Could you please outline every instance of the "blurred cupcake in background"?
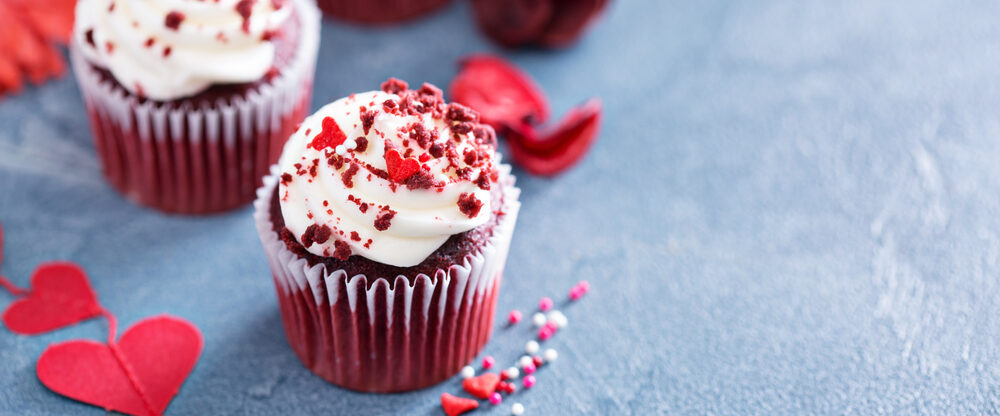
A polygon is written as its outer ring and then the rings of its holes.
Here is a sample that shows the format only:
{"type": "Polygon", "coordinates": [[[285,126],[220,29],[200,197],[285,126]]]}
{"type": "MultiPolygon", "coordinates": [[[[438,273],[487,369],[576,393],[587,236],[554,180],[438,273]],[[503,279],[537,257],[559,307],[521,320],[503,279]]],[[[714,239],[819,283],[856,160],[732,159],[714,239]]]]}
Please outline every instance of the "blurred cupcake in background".
{"type": "Polygon", "coordinates": [[[367,24],[386,24],[399,22],[414,18],[439,8],[451,2],[451,0],[317,0],[318,7],[328,15],[343,20],[367,24]]]}
{"type": "Polygon", "coordinates": [[[71,47],[71,62],[81,90],[104,173],[111,184],[132,201],[170,213],[207,213],[231,209],[251,201],[269,166],[276,161],[284,142],[308,112],[319,40],[319,12],[310,0],[279,0],[265,1],[231,0],[204,1],[188,0],[79,0],[76,9],[76,19],[71,47]]]}
{"type": "Polygon", "coordinates": [[[387,392],[418,389],[447,379],[477,355],[489,338],[505,261],[520,205],[510,166],[499,163],[493,129],[480,123],[477,112],[457,104],[445,104],[440,90],[428,84],[412,91],[400,80],[391,79],[378,91],[355,94],[329,104],[308,117],[288,141],[279,163],[265,180],[255,204],[255,222],[272,270],[287,338],[306,367],[333,384],[360,391],[387,392]]]}

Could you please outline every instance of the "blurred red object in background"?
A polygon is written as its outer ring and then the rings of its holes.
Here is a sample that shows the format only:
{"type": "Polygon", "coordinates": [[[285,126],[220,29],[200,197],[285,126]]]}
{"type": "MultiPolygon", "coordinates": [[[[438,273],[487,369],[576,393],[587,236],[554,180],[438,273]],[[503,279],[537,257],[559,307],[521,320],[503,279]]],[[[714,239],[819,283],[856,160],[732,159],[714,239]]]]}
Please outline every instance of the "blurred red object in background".
{"type": "Polygon", "coordinates": [[[66,64],[59,46],[67,44],[72,30],[76,0],[0,0],[0,96],[21,91],[26,79],[36,85],[65,73],[66,64]]]}

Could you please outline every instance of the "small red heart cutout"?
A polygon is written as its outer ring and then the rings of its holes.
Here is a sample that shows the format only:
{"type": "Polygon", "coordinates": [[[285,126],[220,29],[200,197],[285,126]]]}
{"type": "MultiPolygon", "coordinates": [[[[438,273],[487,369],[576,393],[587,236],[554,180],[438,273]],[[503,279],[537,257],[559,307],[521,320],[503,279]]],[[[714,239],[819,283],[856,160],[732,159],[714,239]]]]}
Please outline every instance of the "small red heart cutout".
{"type": "Polygon", "coordinates": [[[479,376],[467,378],[463,381],[462,386],[467,392],[476,397],[483,399],[487,399],[491,394],[495,392],[496,388],[500,381],[500,376],[495,373],[485,373],[479,376]]]}
{"type": "Polygon", "coordinates": [[[41,383],[58,394],[111,411],[116,411],[133,415],[161,414],[178,391],[197,361],[203,346],[202,334],[195,326],[184,320],[164,315],[143,320],[126,330],[114,347],[89,340],[76,340],[52,345],[44,351],[38,361],[36,371],[41,383]]]}
{"type": "Polygon", "coordinates": [[[322,121],[322,130],[313,139],[307,147],[310,147],[320,151],[327,148],[335,148],[346,141],[346,135],[332,117],[325,117],[322,121]]]}
{"type": "Polygon", "coordinates": [[[385,153],[385,160],[387,168],[387,171],[391,179],[396,182],[402,182],[420,170],[420,166],[418,160],[414,158],[409,158],[403,159],[397,150],[391,149],[385,153]]]}
{"type": "Polygon", "coordinates": [[[474,409],[478,407],[479,403],[473,399],[461,398],[455,396],[448,393],[442,393],[441,398],[442,406],[447,416],[456,416],[474,409]]]}
{"type": "Polygon", "coordinates": [[[67,326],[100,315],[101,307],[84,271],[75,264],[67,262],[51,262],[40,265],[34,272],[31,279],[31,290],[28,296],[13,303],[4,313],[2,319],[5,325],[13,332],[26,335],[34,335],[67,326]]]}

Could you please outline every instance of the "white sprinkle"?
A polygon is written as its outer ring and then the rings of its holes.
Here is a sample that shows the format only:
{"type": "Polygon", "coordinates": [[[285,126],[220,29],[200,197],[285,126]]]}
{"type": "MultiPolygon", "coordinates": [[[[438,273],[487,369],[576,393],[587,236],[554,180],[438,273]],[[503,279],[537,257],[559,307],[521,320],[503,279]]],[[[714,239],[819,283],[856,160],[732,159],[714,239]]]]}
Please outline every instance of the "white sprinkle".
{"type": "Polygon", "coordinates": [[[534,325],[534,326],[539,327],[543,326],[546,322],[547,321],[546,317],[543,313],[539,312],[536,312],[532,317],[532,321],[534,325]]]}
{"type": "Polygon", "coordinates": [[[353,149],[355,148],[357,144],[356,141],[352,140],[348,140],[343,143],[346,149],[353,149]]]}
{"type": "Polygon", "coordinates": [[[461,373],[462,378],[470,378],[474,376],[475,374],[475,369],[470,366],[466,366],[462,368],[461,373]]]}
{"type": "Polygon", "coordinates": [[[558,359],[558,354],[555,349],[549,348],[549,349],[544,350],[543,357],[546,362],[552,362],[558,359]]]}
{"type": "Polygon", "coordinates": [[[335,153],[339,155],[343,155],[346,153],[346,149],[344,145],[342,144],[335,147],[335,153]]]}
{"type": "Polygon", "coordinates": [[[518,377],[519,375],[519,370],[515,367],[511,367],[505,370],[506,376],[510,379],[514,379],[518,377]]]}
{"type": "Polygon", "coordinates": [[[538,352],[540,347],[538,342],[534,340],[531,340],[526,343],[525,348],[525,352],[528,354],[534,354],[538,352]]]}
{"type": "Polygon", "coordinates": [[[568,320],[564,314],[557,310],[554,310],[548,313],[548,320],[554,322],[558,328],[563,328],[568,324],[568,320]]]}
{"type": "Polygon", "coordinates": [[[515,416],[519,416],[523,414],[525,410],[524,406],[520,403],[514,403],[511,407],[511,414],[515,416]]]}
{"type": "Polygon", "coordinates": [[[522,368],[523,368],[533,364],[533,359],[529,356],[525,355],[519,358],[518,365],[522,368]]]}

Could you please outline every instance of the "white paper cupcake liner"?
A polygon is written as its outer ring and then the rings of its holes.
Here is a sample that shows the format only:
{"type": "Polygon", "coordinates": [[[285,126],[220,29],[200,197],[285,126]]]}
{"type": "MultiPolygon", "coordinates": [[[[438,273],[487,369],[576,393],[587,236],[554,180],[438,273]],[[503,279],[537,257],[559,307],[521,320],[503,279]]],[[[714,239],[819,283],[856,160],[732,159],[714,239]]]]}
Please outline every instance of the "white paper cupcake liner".
{"type": "Polygon", "coordinates": [[[320,14],[312,1],[293,0],[300,24],[297,48],[291,61],[273,80],[241,96],[196,106],[189,103],[173,106],[151,101],[144,101],[107,80],[82,57],[75,43],[70,45],[70,58],[89,116],[96,147],[106,177],[113,186],[134,202],[169,212],[188,213],[206,213],[232,209],[253,200],[255,190],[271,164],[275,162],[286,140],[308,113],[318,50],[320,14]]]}
{"type": "Polygon", "coordinates": [[[390,392],[412,390],[435,384],[455,374],[481,351],[491,333],[498,291],[520,205],[518,198],[520,191],[515,185],[508,165],[501,165],[500,181],[503,185],[505,214],[494,228],[493,234],[481,251],[467,255],[462,263],[435,272],[433,277],[423,274],[411,277],[399,275],[391,282],[383,277],[371,282],[364,275],[348,276],[344,270],[328,270],[324,264],[310,266],[307,261],[290,251],[273,227],[270,208],[279,172],[275,165],[259,190],[255,205],[255,222],[270,265],[289,342],[305,366],[331,383],[357,391],[390,392]]]}

